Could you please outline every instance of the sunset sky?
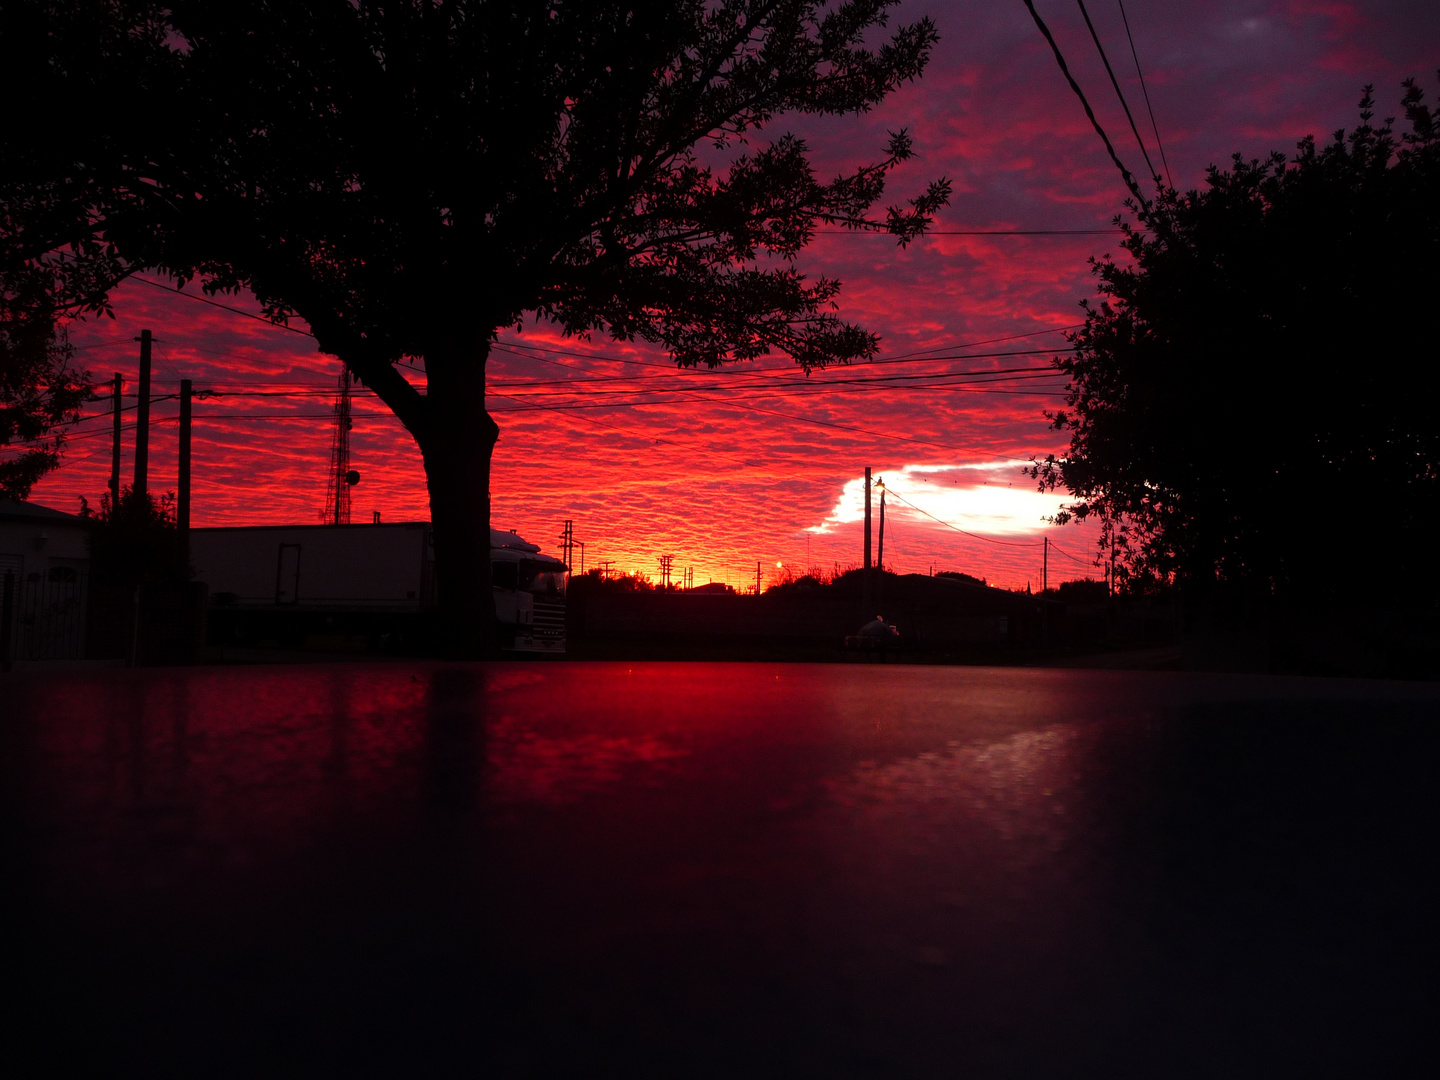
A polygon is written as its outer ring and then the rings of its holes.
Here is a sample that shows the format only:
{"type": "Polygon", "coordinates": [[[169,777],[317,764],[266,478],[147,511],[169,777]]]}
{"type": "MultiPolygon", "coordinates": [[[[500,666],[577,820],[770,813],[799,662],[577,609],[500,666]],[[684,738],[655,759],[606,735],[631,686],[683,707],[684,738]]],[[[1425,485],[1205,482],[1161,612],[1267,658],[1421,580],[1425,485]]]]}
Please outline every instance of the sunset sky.
{"type": "MultiPolygon", "coordinates": [[[[842,315],[882,335],[877,363],[803,376],[782,356],[714,373],[676,372],[661,351],[603,340],[566,340],[544,326],[505,331],[490,364],[491,408],[502,430],[492,479],[493,521],[555,552],[564,519],[573,519],[589,565],[656,574],[660,554],[705,580],[751,583],[759,560],[770,583],[782,569],[859,564],[863,468],[870,466],[902,500],[888,506],[885,563],[900,572],[959,569],[1008,587],[1039,586],[1042,532],[1052,536],[1051,581],[1092,575],[1093,528],[1045,525],[1064,497],[1036,492],[1022,465],[1066,445],[1042,414],[1062,404],[1062,381],[1042,371],[1079,317],[1079,300],[1095,295],[1087,259],[1118,250],[1115,233],[1041,236],[932,235],[902,251],[886,237],[823,233],[799,263],[803,272],[840,278],[842,315]],[[982,381],[933,378],[971,372],[982,381]]],[[[910,128],[918,155],[895,176],[889,194],[899,201],[944,174],[956,187],[936,230],[1107,230],[1126,191],[1022,2],[904,2],[899,21],[930,14],[942,37],[925,77],[866,117],[778,122],[768,134],[792,130],[807,137],[820,176],[880,155],[889,129],[910,128]]],[[[1197,187],[1209,163],[1291,149],[1300,137],[1354,125],[1361,85],[1374,82],[1380,117],[1396,113],[1402,77],[1416,75],[1435,98],[1440,35],[1434,0],[1161,3],[1132,0],[1125,6],[1175,186],[1197,187]]],[[[195,525],[317,522],[324,500],[331,430],[327,422],[339,361],[316,351],[313,339],[133,280],[113,296],[116,317],[72,325],[77,361],[100,382],[120,370],[133,392],[139,329],[153,330],[155,394],[174,394],[181,376],[216,394],[195,403],[195,525]]],[[[373,396],[360,394],[353,412],[354,521],[426,519],[429,510],[419,456],[407,433],[373,396]]],[[[1074,3],[1039,0],[1044,15],[1124,162],[1139,174],[1145,165],[1074,3]]],[[[70,511],[103,492],[109,471],[109,407],[96,403],[76,430],[63,467],[35,488],[34,501],[70,511]]],[[[1157,167],[1160,161],[1116,1],[1090,0],[1088,5],[1157,167]]],[[[177,404],[159,402],[151,442],[151,489],[174,489],[177,404]]],[[[219,299],[253,313],[248,296],[219,299]]],[[[129,440],[121,477],[132,476],[129,440]]]]}

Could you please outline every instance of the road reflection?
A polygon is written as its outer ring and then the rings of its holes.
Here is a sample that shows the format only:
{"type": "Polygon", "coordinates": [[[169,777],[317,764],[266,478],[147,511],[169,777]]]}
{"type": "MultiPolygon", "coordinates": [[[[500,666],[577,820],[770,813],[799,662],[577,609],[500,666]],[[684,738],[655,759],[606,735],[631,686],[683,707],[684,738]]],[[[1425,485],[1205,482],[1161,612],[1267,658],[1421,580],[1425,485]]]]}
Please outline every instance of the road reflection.
{"type": "Polygon", "coordinates": [[[720,1074],[761,1073],[778,1061],[838,1075],[935,1073],[962,1057],[979,1072],[1077,1073],[1127,1060],[1172,1075],[1176,1059],[1219,1065],[1210,1031],[1265,1058],[1280,1047],[1315,1046],[1312,1062],[1339,1052],[1340,1017],[1375,1035],[1407,1007],[1388,990],[1429,897],[1409,853],[1433,839],[1435,799],[1422,770],[1436,758],[1436,689],[1393,685],[1022,670],[731,664],[397,664],[393,666],[90,672],[54,682],[28,676],[1,684],[6,849],[16,924],[32,927],[21,960],[44,1016],[76,1014],[141,1060],[162,1035],[193,1066],[216,1044],[244,1046],[247,1069],[321,1060],[274,1032],[294,1030],[348,1063],[410,1063],[418,1038],[438,1068],[481,1039],[500,1066],[568,1068],[601,1052],[643,1068],[640,1046],[722,1064],[720,1074]],[[1245,1018],[1264,1006],[1272,1027],[1259,1033],[1245,1018]]]}

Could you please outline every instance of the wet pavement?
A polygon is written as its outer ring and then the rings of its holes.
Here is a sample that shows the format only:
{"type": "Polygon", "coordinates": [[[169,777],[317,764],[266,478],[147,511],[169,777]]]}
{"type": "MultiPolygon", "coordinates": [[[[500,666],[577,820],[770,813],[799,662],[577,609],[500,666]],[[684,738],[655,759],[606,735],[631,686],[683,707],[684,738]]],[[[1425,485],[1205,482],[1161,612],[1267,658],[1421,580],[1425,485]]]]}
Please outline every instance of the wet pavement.
{"type": "Polygon", "coordinates": [[[40,1054],[54,1074],[85,1068],[146,1075],[399,1074],[766,1076],[1206,1076],[1397,1075],[1428,1049],[1433,1025],[1440,686],[1159,673],[837,665],[574,663],[100,671],[0,678],[0,831],[9,980],[24,1004],[9,1011],[8,1054],[40,1054]]]}

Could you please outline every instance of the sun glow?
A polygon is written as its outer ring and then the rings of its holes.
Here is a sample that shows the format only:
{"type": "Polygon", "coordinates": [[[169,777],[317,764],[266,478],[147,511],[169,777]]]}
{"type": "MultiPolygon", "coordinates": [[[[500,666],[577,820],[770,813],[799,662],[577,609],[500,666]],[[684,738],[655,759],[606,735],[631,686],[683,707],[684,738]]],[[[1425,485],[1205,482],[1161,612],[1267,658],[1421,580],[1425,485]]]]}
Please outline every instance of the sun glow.
{"type": "MultiPolygon", "coordinates": [[[[1014,459],[1002,461],[951,465],[910,465],[884,471],[883,489],[889,495],[885,512],[939,529],[947,525],[977,533],[996,535],[1023,535],[1037,533],[1050,526],[1048,521],[1069,499],[1069,495],[1040,492],[1022,470],[1030,464],[1029,460],[1014,459]]],[[[857,477],[846,482],[830,512],[820,524],[807,527],[812,534],[827,534],[842,525],[864,520],[864,477],[857,477]]],[[[877,483],[871,506],[883,485],[877,483]]]]}

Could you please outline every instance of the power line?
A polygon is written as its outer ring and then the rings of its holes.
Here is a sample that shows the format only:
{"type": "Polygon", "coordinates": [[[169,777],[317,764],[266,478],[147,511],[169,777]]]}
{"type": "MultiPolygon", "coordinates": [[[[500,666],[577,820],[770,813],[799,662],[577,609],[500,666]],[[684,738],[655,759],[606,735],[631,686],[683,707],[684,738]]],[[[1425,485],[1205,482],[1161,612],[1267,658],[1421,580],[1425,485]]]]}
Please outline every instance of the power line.
{"type": "Polygon", "coordinates": [[[1003,541],[965,530],[927,512],[900,496],[891,489],[887,488],[887,493],[913,510],[953,530],[976,539],[1003,546],[1031,548],[1033,542],[1025,542],[1003,541]]]}
{"type": "MultiPolygon", "coordinates": [[[[538,394],[585,394],[590,396],[643,393],[676,393],[715,390],[765,390],[770,387],[797,388],[817,392],[848,385],[877,386],[897,386],[915,380],[959,379],[974,380],[974,384],[1011,381],[1023,379],[1064,377],[1065,373],[1046,365],[992,370],[885,374],[815,381],[780,378],[755,379],[741,384],[710,384],[701,386],[667,385],[651,389],[630,389],[619,387],[568,390],[539,389],[538,394]]],[[[592,378],[495,382],[489,384],[489,388],[504,389],[550,388],[598,382],[641,382],[664,377],[650,376],[629,377],[621,376],[601,376],[592,378]]],[[[933,383],[933,385],[968,385],[972,384],[933,383]]],[[[255,397],[278,392],[256,392],[255,397]]]]}
{"type": "MultiPolygon", "coordinates": [[[[653,365],[667,369],[663,373],[642,375],[596,375],[584,378],[545,380],[527,380],[522,383],[491,382],[487,385],[506,388],[523,385],[557,385],[607,382],[686,381],[712,374],[751,378],[745,386],[761,386],[769,383],[791,385],[807,385],[819,387],[857,379],[828,378],[830,372],[862,372],[868,368],[896,364],[914,364],[955,360],[998,359],[1072,353],[1073,348],[1047,350],[1026,350],[978,354],[898,358],[890,360],[878,360],[856,365],[840,365],[827,369],[824,376],[808,376],[796,380],[796,369],[792,366],[706,371],[679,369],[663,364],[653,365]],[[760,376],[771,371],[778,374],[760,376]]],[[[1045,371],[1057,376],[1066,374],[1051,365],[1040,367],[1005,369],[980,369],[968,371],[934,372],[911,375],[879,375],[862,377],[874,380],[956,377],[981,377],[1015,371],[1045,371]]],[[[544,359],[526,355],[525,359],[544,359]]]]}
{"type": "Polygon", "coordinates": [[[1056,544],[1052,539],[1049,545],[1051,549],[1058,552],[1063,556],[1083,565],[1093,567],[1094,563],[1077,557],[1067,552],[1056,544]]]}
{"type": "Polygon", "coordinates": [[[1046,334],[1066,331],[1083,327],[1084,323],[1047,328],[1022,334],[1011,335],[974,342],[940,346],[934,348],[899,354],[888,358],[889,361],[913,357],[920,357],[928,353],[970,348],[1039,336],[1046,334]]]}
{"type": "Polygon", "coordinates": [[[1089,16],[1083,0],[1077,0],[1080,10],[1115,90],[1148,168],[1152,178],[1158,181],[1159,177],[1150,160],[1125,96],[1115,75],[1097,31],[1089,16]]]}
{"type": "Polygon", "coordinates": [[[1139,60],[1122,0],[1118,0],[1120,10],[1129,42],[1137,73],[1139,79],[1159,151],[1165,171],[1167,186],[1174,187],[1158,127],[1139,60]]]}
{"type": "Polygon", "coordinates": [[[1111,159],[1121,173],[1126,185],[1142,206],[1148,204],[1133,176],[1123,164],[1099,122],[1083,91],[1071,73],[1060,49],[1048,27],[1038,13],[1032,0],[1023,0],[1036,24],[1049,44],[1060,68],[1070,86],[1082,105],[1095,130],[1102,140],[1111,159]]]}
{"type": "MultiPolygon", "coordinates": [[[[1092,229],[1039,229],[1033,230],[999,229],[945,230],[927,230],[919,236],[1056,236],[1079,235],[1111,235],[1119,230],[1115,227],[1092,229]]],[[[888,237],[894,234],[878,230],[840,229],[817,229],[815,233],[826,235],[846,235],[888,237]]]]}
{"type": "Polygon", "coordinates": [[[180,289],[171,287],[136,274],[131,279],[178,296],[213,306],[262,323],[270,327],[309,337],[316,338],[313,333],[273,321],[267,318],[199,295],[187,293],[180,289]]]}
{"type": "Polygon", "coordinates": [[[102,341],[89,343],[81,345],[73,345],[69,346],[72,350],[77,351],[106,347],[111,347],[116,345],[132,343],[134,339],[129,337],[123,338],[109,339],[102,341]]]}
{"type": "MultiPolygon", "coordinates": [[[[803,423],[885,439],[928,446],[964,454],[974,451],[946,444],[880,432],[782,412],[720,398],[703,399],[731,408],[777,416],[803,423]]],[[[523,405],[516,408],[493,411],[509,413],[532,410],[564,411],[570,415],[577,406],[565,406],[523,405]]],[[[613,404],[606,407],[643,407],[667,404],[666,402],[638,402],[625,405],[613,404]]],[[[509,395],[494,393],[494,397],[516,400],[524,400],[509,395]]]]}

